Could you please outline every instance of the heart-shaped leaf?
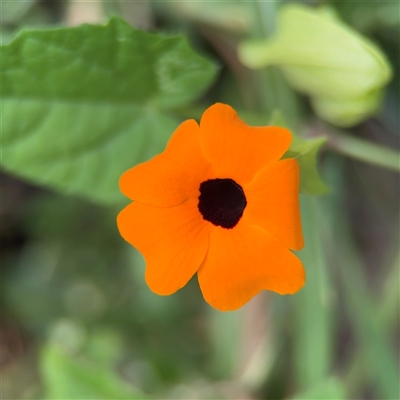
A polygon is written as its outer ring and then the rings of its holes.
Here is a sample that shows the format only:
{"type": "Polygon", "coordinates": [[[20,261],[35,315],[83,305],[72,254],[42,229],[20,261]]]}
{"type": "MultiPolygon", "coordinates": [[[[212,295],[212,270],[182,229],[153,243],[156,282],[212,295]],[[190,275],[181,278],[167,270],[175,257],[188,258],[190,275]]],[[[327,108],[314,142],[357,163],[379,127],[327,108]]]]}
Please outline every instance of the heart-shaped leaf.
{"type": "Polygon", "coordinates": [[[174,108],[184,106],[201,94],[213,80],[217,68],[213,63],[193,51],[183,36],[172,37],[135,30],[122,20],[113,17],[106,26],[85,25],[69,28],[24,31],[10,44],[1,48],[2,100],[2,165],[8,171],[36,183],[105,203],[118,202],[123,198],[118,189],[118,179],[122,172],[162,151],[169,137],[179,123],[168,111],[174,108]]]}

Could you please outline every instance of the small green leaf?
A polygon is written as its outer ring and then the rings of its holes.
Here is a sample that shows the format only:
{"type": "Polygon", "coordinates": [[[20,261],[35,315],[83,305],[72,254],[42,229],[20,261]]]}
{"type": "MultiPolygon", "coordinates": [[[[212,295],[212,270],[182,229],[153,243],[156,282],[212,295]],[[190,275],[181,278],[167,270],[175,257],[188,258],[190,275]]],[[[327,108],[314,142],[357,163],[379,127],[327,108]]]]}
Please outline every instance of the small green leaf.
{"type": "MultiPolygon", "coordinates": [[[[326,142],[326,137],[321,137],[314,139],[306,140],[297,135],[291,129],[292,141],[289,149],[282,158],[295,158],[299,164],[300,170],[300,191],[305,194],[312,195],[320,195],[329,192],[329,189],[319,176],[317,165],[317,157],[320,149],[326,142]]],[[[272,115],[269,124],[270,125],[288,127],[281,113],[277,110],[275,110],[272,115]]]]}
{"type": "Polygon", "coordinates": [[[45,393],[47,399],[63,399],[67,400],[94,399],[117,399],[142,400],[146,398],[143,394],[133,388],[127,383],[123,381],[110,369],[93,364],[85,360],[71,357],[56,344],[50,344],[42,350],[41,369],[41,373],[44,384],[45,393]]]}
{"type": "Polygon", "coordinates": [[[326,138],[323,137],[310,140],[303,139],[293,133],[293,141],[288,151],[284,156],[284,158],[295,158],[300,166],[301,173],[300,192],[310,195],[318,195],[327,193],[329,189],[321,179],[318,172],[317,165],[317,156],[320,149],[326,142],[326,138]]]}
{"type": "Polygon", "coordinates": [[[78,27],[29,31],[24,31],[10,44],[2,47],[2,116],[3,120],[2,165],[8,171],[39,184],[43,184],[62,191],[80,195],[104,203],[118,202],[123,198],[118,189],[118,180],[122,172],[162,151],[167,141],[179,122],[169,114],[169,110],[186,105],[197,97],[212,81],[216,72],[216,66],[193,51],[184,37],[179,36],[171,37],[134,30],[122,20],[113,17],[106,26],[84,25],[78,27]]]}

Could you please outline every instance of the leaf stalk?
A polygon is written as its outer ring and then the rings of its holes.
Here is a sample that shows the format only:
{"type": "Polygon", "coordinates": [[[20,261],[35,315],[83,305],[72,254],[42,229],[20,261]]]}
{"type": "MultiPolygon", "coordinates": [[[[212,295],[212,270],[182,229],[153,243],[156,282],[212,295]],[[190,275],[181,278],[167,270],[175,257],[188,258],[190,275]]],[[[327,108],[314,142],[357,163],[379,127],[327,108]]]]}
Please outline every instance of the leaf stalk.
{"type": "Polygon", "coordinates": [[[397,151],[388,147],[373,143],[364,139],[358,138],[338,130],[327,130],[327,146],[333,150],[354,159],[391,170],[396,172],[400,172],[400,152],[397,151]]]}

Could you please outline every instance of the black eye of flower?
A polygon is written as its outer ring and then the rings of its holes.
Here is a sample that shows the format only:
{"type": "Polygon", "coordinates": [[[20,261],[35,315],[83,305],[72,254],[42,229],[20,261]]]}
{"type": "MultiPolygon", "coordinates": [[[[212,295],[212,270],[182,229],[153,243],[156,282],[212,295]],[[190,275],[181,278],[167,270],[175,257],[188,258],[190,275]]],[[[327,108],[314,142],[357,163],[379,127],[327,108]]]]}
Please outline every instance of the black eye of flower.
{"type": "Polygon", "coordinates": [[[241,186],[231,179],[212,179],[202,182],[200,185],[200,193],[198,207],[199,210],[204,219],[217,226],[229,229],[234,227],[239,221],[242,216],[247,203],[245,195],[241,186]]]}

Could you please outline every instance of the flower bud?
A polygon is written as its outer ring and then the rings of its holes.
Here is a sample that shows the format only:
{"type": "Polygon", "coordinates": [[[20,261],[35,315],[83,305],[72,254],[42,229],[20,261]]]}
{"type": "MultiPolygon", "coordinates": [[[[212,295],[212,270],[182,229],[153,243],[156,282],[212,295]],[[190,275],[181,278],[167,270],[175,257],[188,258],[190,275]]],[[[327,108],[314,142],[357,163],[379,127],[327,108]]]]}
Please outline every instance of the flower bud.
{"type": "Polygon", "coordinates": [[[322,118],[336,125],[345,126],[356,124],[376,111],[379,106],[381,98],[381,88],[391,79],[391,68],[384,55],[377,46],[342,22],[328,9],[314,9],[304,6],[292,4],[282,7],[278,16],[278,27],[275,37],[266,41],[249,41],[242,43],[239,49],[239,56],[243,64],[251,68],[260,68],[271,65],[279,66],[292,86],[299,91],[309,95],[316,113],[322,118]]]}

